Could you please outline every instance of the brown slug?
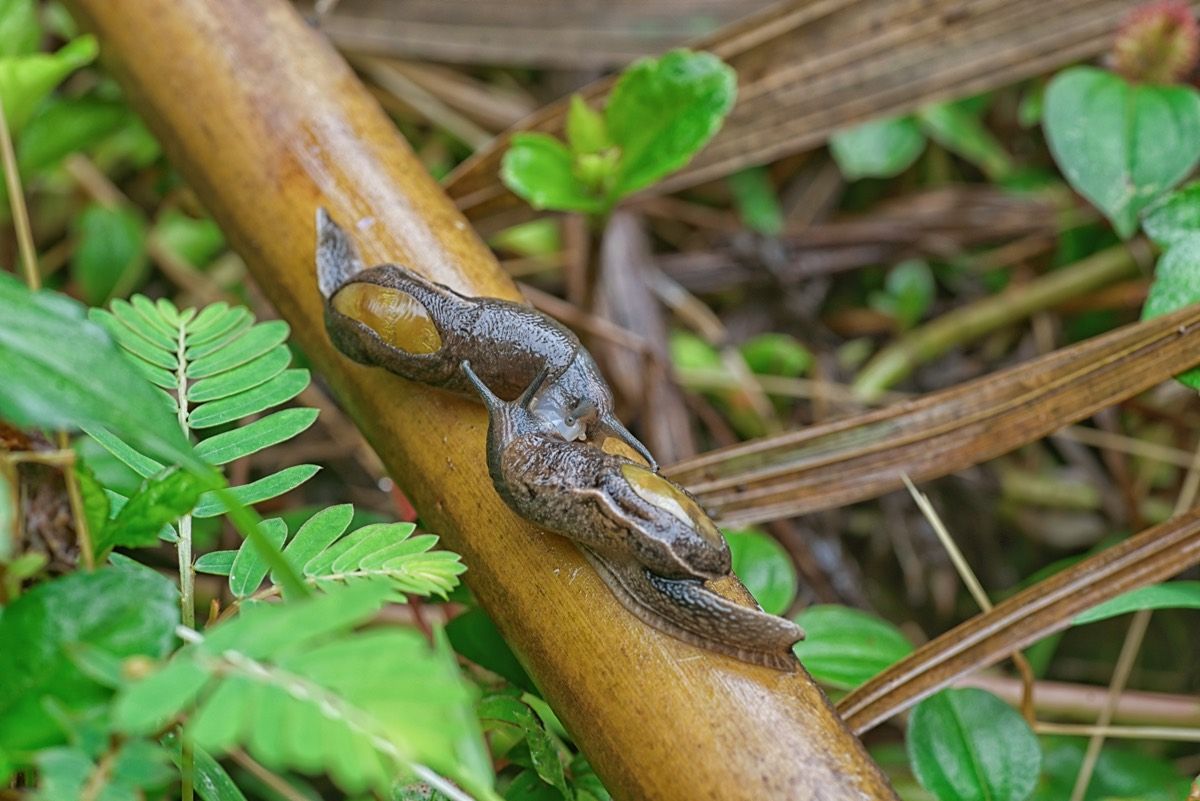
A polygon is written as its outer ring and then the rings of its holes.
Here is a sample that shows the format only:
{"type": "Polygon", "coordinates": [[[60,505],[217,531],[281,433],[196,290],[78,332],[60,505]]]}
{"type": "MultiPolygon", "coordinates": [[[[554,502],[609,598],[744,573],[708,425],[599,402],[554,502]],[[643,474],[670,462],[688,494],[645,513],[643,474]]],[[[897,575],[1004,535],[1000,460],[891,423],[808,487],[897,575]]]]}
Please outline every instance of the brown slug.
{"type": "Polygon", "coordinates": [[[400,266],[386,264],[364,269],[347,235],[322,208],[317,211],[317,274],[319,287],[325,299],[325,322],[330,338],[341,352],[360,363],[384,368],[402,377],[473,397],[474,393],[459,366],[464,359],[474,363],[483,382],[501,398],[514,399],[545,369],[549,376],[532,398],[530,409],[566,440],[597,439],[604,435],[617,437],[642,456],[654,471],[658,466],[650,453],[614,415],[612,393],[592,358],[575,334],[548,316],[526,306],[500,299],[467,297],[400,266]]]}
{"type": "Polygon", "coordinates": [[[550,373],[544,368],[513,403],[498,398],[464,360],[462,371],[478,392],[489,412],[487,455],[489,471],[498,494],[521,517],[583,545],[606,582],[626,607],[643,621],[681,639],[752,662],[786,670],[795,669],[791,646],[803,636],[802,630],[789,621],[732,602],[706,588],[703,582],[731,575],[731,556],[723,535],[694,499],[673,483],[627,459],[564,439],[529,407],[550,373]]]}

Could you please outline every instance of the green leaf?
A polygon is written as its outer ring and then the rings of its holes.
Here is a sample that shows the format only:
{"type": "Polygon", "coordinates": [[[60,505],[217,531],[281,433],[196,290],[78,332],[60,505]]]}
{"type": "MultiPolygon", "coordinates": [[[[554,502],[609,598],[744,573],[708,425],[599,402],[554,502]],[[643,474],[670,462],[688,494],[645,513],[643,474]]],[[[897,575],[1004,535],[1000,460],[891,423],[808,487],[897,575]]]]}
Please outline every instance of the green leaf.
{"type": "Polygon", "coordinates": [[[17,526],[18,520],[17,511],[19,500],[16,494],[17,490],[13,483],[9,481],[4,471],[0,469],[0,564],[5,564],[12,558],[13,546],[17,539],[17,526]]]}
{"type": "Polygon", "coordinates": [[[193,509],[204,487],[204,483],[192,474],[182,471],[175,471],[160,479],[151,479],[136,493],[130,498],[111,523],[105,529],[102,537],[96,539],[95,547],[98,554],[113,546],[132,547],[150,547],[158,544],[159,532],[167,525],[173,523],[193,509]]]}
{"type": "MultiPolygon", "coordinates": [[[[1142,319],[1148,319],[1166,314],[1200,301],[1200,233],[1186,238],[1176,240],[1158,262],[1148,296],[1142,310],[1142,319]]],[[[1200,389],[1200,368],[1193,368],[1178,375],[1177,380],[1194,389],[1200,389]]]]}
{"type": "Polygon", "coordinates": [[[921,702],[914,710],[910,720],[907,743],[911,763],[917,779],[941,801],[1025,801],[1033,792],[1041,766],[1041,753],[1037,739],[1021,715],[995,696],[978,688],[945,690],[921,702]]]}
{"type": "Polygon", "coordinates": [[[287,324],[280,319],[255,325],[229,339],[220,339],[204,345],[188,346],[187,357],[191,362],[188,368],[187,377],[194,379],[206,378],[243,365],[266,353],[286,340],[289,332],[287,324]]]}
{"type": "MultiPolygon", "coordinates": [[[[219,339],[223,339],[238,331],[245,331],[255,323],[252,313],[244,307],[235,307],[224,312],[214,319],[210,319],[201,327],[188,326],[187,341],[189,349],[203,347],[219,339]]],[[[189,354],[188,358],[193,358],[195,354],[189,354]]]]}
{"type": "Polygon", "coordinates": [[[417,631],[390,627],[355,633],[353,628],[370,620],[383,603],[387,587],[367,583],[284,604],[262,604],[243,610],[238,617],[212,628],[202,642],[182,648],[164,669],[124,689],[115,707],[115,719],[122,728],[133,733],[152,729],[193,706],[187,729],[197,746],[218,756],[239,745],[270,769],[325,773],[347,794],[373,790],[386,795],[397,774],[416,761],[456,780],[466,791],[491,799],[491,771],[471,708],[471,695],[452,662],[430,647],[417,631]]]}
{"type": "Polygon", "coordinates": [[[1143,230],[1159,247],[1165,249],[1186,239],[1200,234],[1200,182],[1192,182],[1174,191],[1150,208],[1143,220],[1143,230]]]}
{"type": "Polygon", "coordinates": [[[92,439],[107,451],[117,460],[128,467],[138,475],[144,478],[148,478],[158,473],[164,469],[164,465],[139,453],[103,427],[84,426],[84,430],[92,439]]]}
{"type": "MultiPolygon", "coordinates": [[[[264,557],[250,540],[244,540],[233,561],[229,575],[230,587],[235,597],[244,598],[254,593],[262,583],[268,573],[268,567],[264,557]]],[[[282,547],[287,535],[287,525],[277,517],[263,521],[259,529],[267,540],[277,547],[282,547]]]]}
{"type": "Polygon", "coordinates": [[[598,153],[612,146],[604,118],[600,113],[593,109],[580,94],[572,94],[566,120],[566,136],[572,152],[577,155],[598,153]]]}
{"type": "Polygon", "coordinates": [[[196,572],[222,576],[228,576],[232,570],[232,566],[238,552],[237,550],[220,550],[203,554],[196,559],[193,566],[196,572]]]}
{"type": "Polygon", "coordinates": [[[45,704],[51,701],[66,712],[81,713],[107,701],[110,691],[83,673],[72,659],[72,650],[84,645],[119,658],[138,656],[160,659],[170,651],[179,617],[178,592],[170,581],[150,570],[108,567],[89,573],[75,573],[35,586],[6,608],[0,623],[0,695],[0,751],[20,751],[65,742],[65,734],[46,713],[45,704]]]}
{"type": "Polygon", "coordinates": [[[790,377],[797,377],[807,373],[815,360],[810,350],[790,335],[777,333],[766,333],[751,338],[741,345],[739,349],[743,358],[754,373],[790,377]]]}
{"type": "Polygon", "coordinates": [[[1108,217],[1119,235],[1126,239],[1136,231],[1138,213],[1184,178],[1200,160],[1200,96],[1192,87],[1174,86],[1131,85],[1116,75],[1092,68],[1078,67],[1062,72],[1051,81],[1046,92],[1043,124],[1053,156],[1070,184],[1108,217]]]}
{"type": "Polygon", "coordinates": [[[794,598],[798,587],[798,578],[791,558],[777,541],[760,530],[751,528],[743,530],[724,532],[732,553],[733,569],[765,611],[771,614],[778,615],[785,612],[794,598]]]}
{"type": "Polygon", "coordinates": [[[947,149],[974,164],[993,182],[1003,181],[1013,173],[1015,166],[1011,157],[997,139],[982,123],[978,112],[959,102],[939,104],[923,108],[917,115],[922,128],[929,137],[947,149]]]}
{"type": "Polygon", "coordinates": [[[315,408],[294,408],[276,412],[244,426],[207,438],[197,445],[196,453],[210,464],[221,465],[249,455],[270,446],[283,442],[296,436],[312,425],[319,413],[315,408]]]}
{"type": "Polygon", "coordinates": [[[608,205],[604,199],[591,191],[576,175],[572,154],[563,143],[551,136],[540,133],[518,133],[513,135],[511,143],[502,160],[501,177],[506,187],[525,200],[534,208],[595,213],[603,212],[608,205]]]}
{"type": "Polygon", "coordinates": [[[848,181],[867,177],[886,178],[900,174],[914,163],[924,150],[926,141],[916,120],[911,117],[876,120],[834,133],[829,140],[830,150],[841,171],[848,181]]]}
{"type": "Polygon", "coordinates": [[[300,571],[342,536],[352,521],[354,512],[353,506],[349,504],[340,504],[319,511],[302,524],[283,552],[286,559],[300,571]]]}
{"type": "Polygon", "coordinates": [[[127,351],[150,365],[155,366],[166,372],[167,389],[174,388],[177,382],[173,374],[179,365],[173,351],[147,339],[142,333],[124,324],[113,314],[100,309],[89,309],[89,319],[101,326],[127,351]]]}
{"type": "Polygon", "coordinates": [[[520,731],[523,739],[528,746],[531,763],[537,775],[542,781],[558,790],[563,799],[572,799],[572,793],[567,785],[564,770],[553,741],[532,709],[518,699],[508,695],[492,695],[483,699],[477,707],[477,714],[485,729],[501,724],[513,727],[520,731]]]}
{"type": "Polygon", "coordinates": [[[765,236],[777,236],[782,232],[784,225],[783,213],[777,194],[766,169],[761,167],[753,167],[730,175],[727,180],[740,218],[745,226],[765,236]]]}
{"type": "Polygon", "coordinates": [[[126,207],[109,208],[93,203],[78,217],[76,234],[78,242],[72,258],[72,278],[78,283],[85,300],[92,305],[102,305],[115,296],[126,295],[144,280],[148,270],[145,223],[140,214],[126,207]]]}
{"type": "Polygon", "coordinates": [[[20,426],[56,428],[105,427],[142,453],[197,469],[203,469],[183,435],[169,405],[160,392],[142,377],[100,327],[84,319],[83,307],[61,295],[46,291],[31,293],[10,275],[0,274],[0,360],[0,416],[20,426]],[[52,343],[69,343],[69,347],[55,347],[52,343]]]}
{"type": "MultiPolygon", "coordinates": [[[[92,540],[94,553],[99,553],[97,543],[109,522],[110,504],[105,490],[86,463],[75,461],[75,473],[80,489],[86,523],[92,540]]],[[[2,525],[0,527],[0,537],[4,536],[2,525]]]]}
{"type": "Polygon", "coordinates": [[[482,609],[473,608],[457,616],[447,624],[445,630],[448,638],[456,651],[470,661],[502,677],[518,687],[532,693],[537,693],[537,688],[505,641],[494,623],[482,609]]]}
{"type": "Polygon", "coordinates": [[[0,57],[8,57],[26,55],[37,51],[42,32],[37,15],[37,6],[33,0],[0,0],[0,57]]]}
{"type": "Polygon", "coordinates": [[[175,209],[166,209],[155,221],[152,234],[155,240],[182,260],[196,267],[204,267],[226,248],[224,236],[217,224],[210,218],[195,219],[175,209]]]}
{"type": "Polygon", "coordinates": [[[909,259],[898,264],[889,271],[885,281],[885,291],[872,296],[870,303],[872,307],[894,318],[901,329],[905,330],[918,323],[928,310],[936,295],[936,285],[932,272],[927,263],[919,259],[909,259]]]}
{"type": "Polygon", "coordinates": [[[72,72],[94,60],[98,52],[98,46],[94,37],[89,35],[75,39],[53,54],[35,53],[0,57],[0,96],[3,102],[4,113],[11,131],[15,134],[19,133],[31,117],[38,106],[53,89],[72,72]]]}
{"type": "Polygon", "coordinates": [[[246,364],[213,377],[196,381],[187,390],[188,400],[193,403],[198,403],[226,398],[252,389],[273,378],[284,370],[291,362],[291,354],[286,345],[280,345],[246,364]]]}
{"type": "MultiPolygon", "coordinates": [[[[177,332],[166,331],[163,327],[152,322],[130,302],[122,299],[115,299],[110,306],[110,313],[124,326],[140,336],[158,349],[174,354],[178,351],[177,332]]],[[[103,310],[90,310],[90,314],[97,314],[103,310]]]]}
{"type": "Polygon", "coordinates": [[[621,153],[612,189],[614,198],[620,198],[646,187],[686,165],[720,128],[736,97],[736,72],[711,53],[673,50],[657,59],[647,58],[637,61],[624,71],[612,91],[604,113],[609,133],[621,153]]]}
{"type": "Polygon", "coordinates": [[[806,639],[795,646],[794,650],[806,668],[819,682],[835,688],[850,689],[859,685],[912,652],[912,646],[900,630],[891,624],[862,611],[837,605],[816,605],[805,610],[793,619],[806,631],[806,639]]]}
{"type": "Polygon", "coordinates": [[[1133,590],[1111,599],[1080,614],[1073,620],[1073,625],[1080,625],[1104,620],[1138,610],[1149,609],[1200,609],[1200,581],[1175,581],[1166,583],[1148,586],[1133,590]]]}
{"type": "Polygon", "coordinates": [[[53,98],[41,107],[36,115],[26,125],[17,147],[18,165],[23,175],[31,175],[55,166],[66,156],[72,153],[85,150],[128,123],[132,117],[129,109],[121,102],[89,97],[77,98],[53,98]]]}
{"type": "MultiPolygon", "coordinates": [[[[233,487],[228,491],[234,500],[246,507],[276,497],[294,489],[317,473],[321,469],[313,465],[295,465],[244,485],[233,487]]],[[[214,492],[207,492],[202,495],[193,513],[194,517],[200,518],[213,517],[228,512],[228,504],[214,492]]]]}
{"type": "MultiPolygon", "coordinates": [[[[1182,801],[1188,792],[1188,782],[1169,761],[1151,756],[1144,748],[1132,749],[1108,742],[1100,753],[1084,801],[1182,801]]],[[[1086,742],[1082,740],[1054,738],[1046,742],[1042,779],[1032,798],[1036,801],[1061,801],[1070,797],[1082,762],[1086,742]]]]}
{"type": "MultiPolygon", "coordinates": [[[[193,746],[192,750],[195,791],[205,801],[246,801],[245,796],[222,766],[204,749],[193,746]]],[[[168,746],[171,759],[178,769],[182,763],[178,736],[173,733],[164,738],[164,744],[168,746]]]]}
{"type": "Polygon", "coordinates": [[[259,386],[235,396],[203,404],[189,414],[189,424],[194,430],[225,424],[262,411],[290,400],[302,392],[309,384],[309,371],[302,369],[294,369],[282,372],[259,386]]]}

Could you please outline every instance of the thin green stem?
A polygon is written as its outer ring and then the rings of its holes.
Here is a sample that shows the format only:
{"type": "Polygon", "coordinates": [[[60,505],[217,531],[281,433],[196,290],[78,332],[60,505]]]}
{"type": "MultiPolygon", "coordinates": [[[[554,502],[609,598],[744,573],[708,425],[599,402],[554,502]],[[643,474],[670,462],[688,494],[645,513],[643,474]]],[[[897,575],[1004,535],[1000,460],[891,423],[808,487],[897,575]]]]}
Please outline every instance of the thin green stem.
{"type": "Polygon", "coordinates": [[[1033,314],[1087,293],[1116,280],[1136,273],[1140,253],[1145,253],[1145,244],[1136,242],[1107,249],[1069,266],[1061,268],[1018,287],[958,309],[910,332],[878,353],[861,371],[854,382],[853,388],[860,398],[869,402],[904,378],[915,368],[955,347],[975,340],[991,332],[1025,319],[1033,314]]]}
{"type": "MultiPolygon", "coordinates": [[[[179,534],[177,546],[180,582],[182,624],[190,628],[195,628],[194,574],[192,562],[192,518],[189,513],[179,520],[179,534]]],[[[178,325],[176,383],[178,421],[185,437],[189,436],[187,393],[186,325],[181,321],[178,325]]]]}
{"type": "Polygon", "coordinates": [[[38,268],[35,250],[12,140],[3,108],[2,98],[0,100],[0,153],[2,157],[17,241],[26,282],[29,288],[36,291],[41,288],[41,277],[38,268]]]}

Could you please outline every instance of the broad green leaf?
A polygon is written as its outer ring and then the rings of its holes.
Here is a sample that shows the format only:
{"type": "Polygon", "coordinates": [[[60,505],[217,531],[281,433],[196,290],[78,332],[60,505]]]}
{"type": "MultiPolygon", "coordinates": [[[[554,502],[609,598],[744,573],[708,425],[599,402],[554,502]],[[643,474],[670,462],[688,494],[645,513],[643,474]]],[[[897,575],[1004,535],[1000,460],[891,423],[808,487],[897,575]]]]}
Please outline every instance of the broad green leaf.
{"type": "Polygon", "coordinates": [[[944,103],[925,107],[917,115],[922,128],[929,137],[947,149],[974,164],[992,181],[1002,181],[1013,173],[1015,166],[1011,157],[997,139],[982,123],[979,114],[962,103],[944,103]]]}
{"type": "Polygon", "coordinates": [[[1046,92],[1043,124],[1053,156],[1070,184],[1108,217],[1119,235],[1127,239],[1136,231],[1138,213],[1188,175],[1200,159],[1200,94],[1190,86],[1131,85],[1118,76],[1095,68],[1077,67],[1062,72],[1051,81],[1046,92]]]}
{"type": "Polygon", "coordinates": [[[514,685],[531,693],[537,693],[536,687],[492,621],[482,609],[474,608],[460,614],[447,624],[445,631],[456,652],[476,664],[506,679],[514,685]]]}
{"type": "MultiPolygon", "coordinates": [[[[313,465],[295,465],[244,485],[232,487],[229,491],[235,500],[246,507],[276,497],[298,487],[318,472],[320,468],[313,465]]],[[[204,493],[192,515],[198,518],[213,517],[229,511],[226,503],[214,493],[204,493]]]]}
{"type": "Polygon", "coordinates": [[[741,220],[749,228],[766,236],[776,236],[782,232],[784,225],[783,211],[774,187],[771,183],[768,171],[761,167],[753,167],[730,175],[727,180],[741,220]]]}
{"type": "Polygon", "coordinates": [[[37,15],[37,4],[32,0],[0,0],[0,57],[8,57],[26,55],[37,51],[42,32],[37,15]]]}
{"type": "Polygon", "coordinates": [[[1136,589],[1111,599],[1080,614],[1073,620],[1073,625],[1080,625],[1107,619],[1142,609],[1200,609],[1200,581],[1175,581],[1136,589]]]}
{"type": "MultiPolygon", "coordinates": [[[[259,551],[250,540],[244,540],[233,561],[229,576],[230,587],[235,597],[244,598],[254,593],[262,583],[268,572],[267,563],[259,551]]],[[[267,539],[277,547],[281,547],[287,535],[287,526],[278,518],[263,520],[260,530],[267,539]]]]}
{"type": "Polygon", "coordinates": [[[57,428],[104,427],[144,454],[203,470],[182,433],[170,407],[159,391],[144,379],[101,328],[85,319],[83,307],[61,295],[46,291],[31,293],[10,275],[0,274],[0,363],[0,416],[20,426],[57,428]],[[70,343],[70,347],[55,347],[53,343],[70,343]]]}
{"type": "Polygon", "coordinates": [[[908,730],[907,747],[914,772],[921,784],[941,801],[1023,801],[1033,792],[1041,766],[1041,753],[1037,738],[1020,715],[996,696],[979,689],[970,688],[945,690],[921,702],[913,711],[908,730]]]}
{"type": "Polygon", "coordinates": [[[885,281],[885,290],[872,296],[870,302],[872,307],[894,318],[898,326],[903,330],[910,328],[922,319],[934,300],[936,293],[936,285],[932,272],[927,263],[919,259],[909,259],[898,264],[889,271],[885,281]]]}
{"type": "Polygon", "coordinates": [[[312,425],[319,413],[315,408],[293,408],[273,413],[249,424],[205,439],[196,446],[196,452],[201,458],[214,465],[225,464],[296,436],[312,425]]]}
{"type": "Polygon", "coordinates": [[[160,479],[149,479],[144,486],[127,501],[103,532],[103,536],[95,539],[95,548],[98,554],[113,546],[131,547],[150,547],[158,544],[160,530],[173,523],[193,509],[204,487],[203,481],[184,471],[176,471],[160,479]]]}
{"type": "Polygon", "coordinates": [[[575,155],[597,153],[612,146],[603,115],[591,107],[583,97],[574,93],[571,98],[566,121],[566,137],[571,150],[575,155]]]}
{"type": "Polygon", "coordinates": [[[195,404],[225,398],[244,392],[260,385],[273,378],[284,370],[291,363],[291,354],[286,345],[280,345],[246,364],[213,377],[196,381],[187,390],[188,400],[195,404]]]}
{"type": "Polygon", "coordinates": [[[0,57],[0,96],[8,125],[14,134],[19,133],[41,102],[60,82],[77,69],[91,62],[97,56],[98,48],[95,38],[89,35],[75,39],[53,54],[33,53],[0,57]]]}
{"type": "Polygon", "coordinates": [[[303,391],[309,385],[309,372],[303,368],[284,371],[261,385],[238,395],[203,404],[192,411],[189,416],[189,424],[194,430],[225,424],[262,411],[290,400],[303,391]]]}
{"type": "Polygon", "coordinates": [[[159,243],[182,260],[196,267],[204,267],[225,249],[225,237],[217,225],[211,218],[192,218],[175,209],[167,209],[155,221],[151,235],[159,243]]]}
{"type": "Polygon", "coordinates": [[[775,615],[783,614],[794,600],[798,585],[796,570],[789,555],[777,541],[760,530],[752,529],[724,532],[732,553],[733,569],[765,611],[775,615]]]}
{"type": "MultiPolygon", "coordinates": [[[[1104,744],[1083,801],[1183,801],[1188,791],[1188,782],[1169,761],[1152,756],[1143,748],[1131,749],[1111,741],[1104,744]]],[[[1053,738],[1046,743],[1042,776],[1032,801],[1060,801],[1070,798],[1082,762],[1086,740],[1053,738]]]]}
{"type": "Polygon", "coordinates": [[[565,144],[549,135],[540,133],[518,133],[513,135],[511,143],[502,160],[501,177],[506,187],[525,200],[536,209],[598,213],[604,210],[608,205],[604,198],[591,191],[576,174],[573,156],[565,144]]]}
{"type": "MultiPolygon", "coordinates": [[[[1200,301],[1200,233],[1186,238],[1176,240],[1156,264],[1154,279],[1142,310],[1142,319],[1148,319],[1163,315],[1200,301]]],[[[1194,389],[1200,389],[1200,369],[1195,367],[1178,375],[1177,380],[1194,389]]]]}
{"type": "Polygon", "coordinates": [[[1165,249],[1172,245],[1200,234],[1200,182],[1192,182],[1174,191],[1148,210],[1143,220],[1143,230],[1159,247],[1165,249]]]}
{"type": "Polygon", "coordinates": [[[220,550],[206,553],[196,559],[193,566],[196,572],[214,575],[229,576],[238,551],[234,550],[220,550]]]}
{"type": "Polygon", "coordinates": [[[528,747],[532,767],[541,780],[558,790],[562,798],[571,799],[572,795],[567,785],[564,770],[553,741],[532,709],[517,698],[505,695],[492,695],[483,699],[477,707],[477,714],[485,729],[493,728],[499,724],[515,727],[521,734],[528,747]]]}
{"type": "Polygon", "coordinates": [[[188,348],[187,357],[191,361],[187,373],[189,378],[195,379],[206,378],[243,365],[264,354],[285,341],[289,332],[287,324],[280,319],[256,325],[228,339],[221,339],[198,347],[194,346],[188,348]]]}
{"type": "Polygon", "coordinates": [[[794,650],[806,668],[819,682],[835,688],[852,689],[912,652],[912,646],[900,630],[891,624],[862,611],[837,605],[819,605],[808,608],[793,619],[806,631],[806,639],[795,646],[794,650]]]}
{"type": "Polygon", "coordinates": [[[66,156],[86,149],[129,122],[132,114],[123,103],[91,97],[76,98],[54,98],[43,106],[25,127],[17,147],[18,166],[23,174],[31,175],[55,166],[66,156]]]}
{"type": "Polygon", "coordinates": [[[83,644],[120,658],[135,656],[161,658],[170,651],[179,617],[178,594],[172,582],[150,570],[106,567],[89,573],[75,573],[35,586],[6,608],[0,621],[0,693],[0,751],[33,749],[64,742],[65,734],[46,713],[45,704],[51,701],[68,712],[81,713],[107,700],[110,691],[82,673],[72,659],[72,651],[83,644]]]}
{"type": "Polygon", "coordinates": [[[620,157],[612,189],[616,199],[646,187],[686,165],[719,129],[734,102],[737,82],[735,71],[712,54],[679,49],[659,57],[641,59],[626,69],[616,83],[606,105],[605,116],[610,137],[620,149],[620,157]]]}
{"type": "Polygon", "coordinates": [[[916,120],[912,116],[871,121],[856,127],[834,133],[829,141],[830,151],[847,181],[868,177],[885,178],[900,174],[914,163],[924,150],[926,141],[916,120]]]}
{"type": "Polygon", "coordinates": [[[796,377],[806,374],[814,363],[814,358],[810,350],[792,336],[779,333],[766,333],[751,338],[739,347],[742,357],[753,372],[759,374],[796,377]]]}

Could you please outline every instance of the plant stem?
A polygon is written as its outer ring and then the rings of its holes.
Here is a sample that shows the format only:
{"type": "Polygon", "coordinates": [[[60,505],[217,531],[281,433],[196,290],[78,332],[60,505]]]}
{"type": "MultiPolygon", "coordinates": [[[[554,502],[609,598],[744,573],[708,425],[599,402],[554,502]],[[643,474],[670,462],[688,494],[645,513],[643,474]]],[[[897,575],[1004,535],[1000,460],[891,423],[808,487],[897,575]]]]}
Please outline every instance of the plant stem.
{"type": "Polygon", "coordinates": [[[944,353],[953,347],[973,341],[986,334],[1135,272],[1139,262],[1147,252],[1145,243],[1136,242],[1109,248],[1071,265],[1040,277],[1026,284],[955,310],[912,331],[878,353],[863,369],[854,381],[854,390],[863,401],[869,402],[909,374],[916,367],[944,353]]]}
{"type": "Polygon", "coordinates": [[[26,282],[30,289],[35,290],[41,289],[41,278],[38,270],[36,256],[26,207],[12,141],[1,101],[0,103],[0,153],[2,157],[17,241],[26,282]]]}
{"type": "MultiPolygon", "coordinates": [[[[177,547],[180,581],[181,607],[181,618],[183,625],[195,629],[194,591],[194,574],[192,564],[192,516],[188,514],[179,519],[179,534],[177,547]]],[[[181,322],[178,329],[176,383],[178,421],[185,437],[189,437],[187,394],[186,326],[181,322]]],[[[185,780],[190,777],[190,772],[185,772],[185,780]]]]}

